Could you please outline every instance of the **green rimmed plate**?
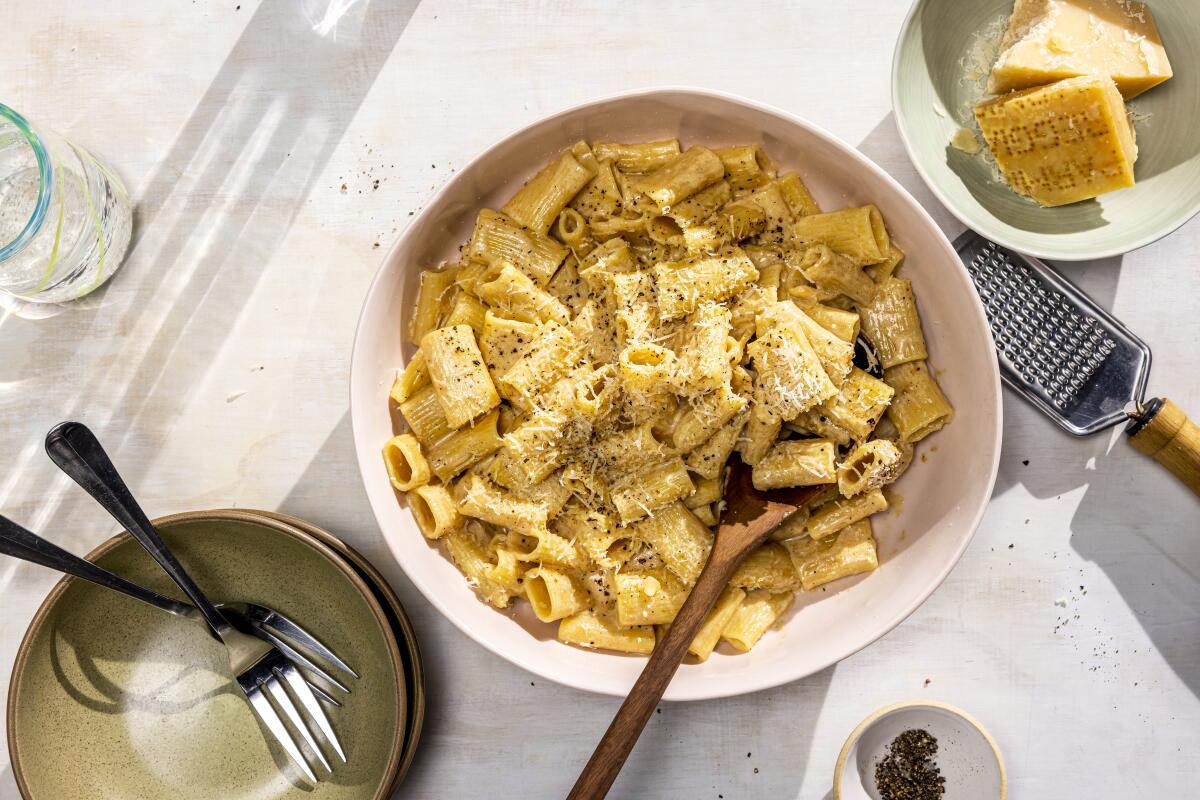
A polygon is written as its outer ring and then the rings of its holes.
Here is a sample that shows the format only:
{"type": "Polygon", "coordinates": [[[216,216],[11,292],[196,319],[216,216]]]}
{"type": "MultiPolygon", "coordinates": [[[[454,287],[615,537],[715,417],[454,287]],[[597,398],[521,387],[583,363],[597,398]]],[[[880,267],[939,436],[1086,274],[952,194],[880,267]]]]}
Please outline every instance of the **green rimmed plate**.
{"type": "Polygon", "coordinates": [[[1193,126],[1200,115],[1200,25],[1196,25],[1194,0],[1153,0],[1149,3],[1176,76],[1132,101],[1139,152],[1135,168],[1136,185],[1089,201],[1048,210],[1020,197],[994,178],[992,168],[982,155],[970,156],[949,146],[950,137],[959,126],[972,127],[970,107],[982,95],[982,85],[1012,0],[917,0],[900,32],[893,63],[893,105],[898,129],[912,161],[937,198],[966,225],[998,243],[1028,254],[1056,260],[1085,260],[1119,255],[1149,244],[1176,229],[1200,211],[1200,139],[1193,126]],[[964,68],[978,72],[977,81],[964,76],[964,68]]]}
{"type": "MultiPolygon", "coordinates": [[[[360,675],[342,706],[329,714],[349,759],[316,787],[306,784],[282,752],[268,743],[251,711],[228,677],[224,650],[199,627],[90,584],[68,579],[56,586],[38,611],[18,653],[9,695],[8,740],[17,783],[26,800],[92,800],[99,797],[147,800],[300,800],[381,800],[389,795],[398,772],[405,730],[405,685],[403,660],[391,625],[367,583],[330,547],[294,526],[237,511],[180,514],[155,521],[170,547],[216,601],[242,599],[269,605],[299,620],[353,665],[360,675]]],[[[160,568],[126,535],[121,533],[88,555],[106,568],[165,594],[175,589],[160,568]]]]}

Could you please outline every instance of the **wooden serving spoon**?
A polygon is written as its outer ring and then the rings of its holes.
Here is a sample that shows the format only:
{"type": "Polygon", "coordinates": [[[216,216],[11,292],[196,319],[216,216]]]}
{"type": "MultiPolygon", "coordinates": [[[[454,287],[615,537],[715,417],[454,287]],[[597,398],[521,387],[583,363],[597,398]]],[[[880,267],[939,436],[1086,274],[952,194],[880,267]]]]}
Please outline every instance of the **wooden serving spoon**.
{"type": "Polygon", "coordinates": [[[666,634],[657,644],[644,669],[569,793],[568,800],[599,800],[606,796],[706,617],[736,569],[752,551],[765,541],[769,535],[819,491],[817,486],[761,492],[752,487],[750,468],[736,459],[732,464],[726,492],[727,507],[721,517],[710,556],[700,576],[666,634]]]}

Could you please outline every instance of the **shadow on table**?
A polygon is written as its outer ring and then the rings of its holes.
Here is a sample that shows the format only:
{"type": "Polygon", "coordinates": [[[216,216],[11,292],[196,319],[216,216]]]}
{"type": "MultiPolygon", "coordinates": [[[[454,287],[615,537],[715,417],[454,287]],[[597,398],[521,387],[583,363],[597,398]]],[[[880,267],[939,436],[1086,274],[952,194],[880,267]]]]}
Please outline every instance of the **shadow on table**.
{"type": "MultiPolygon", "coordinates": [[[[384,573],[412,617],[425,661],[428,708],[420,751],[398,797],[447,790],[446,776],[438,771],[439,761],[470,745],[497,780],[488,796],[516,796],[522,788],[521,765],[531,768],[530,744],[543,741],[545,753],[565,760],[535,765],[562,776],[564,796],[618,707],[620,701],[551,684],[488,654],[446,622],[402,574],[379,532],[358,474],[349,413],[345,413],[279,507],[280,511],[302,517],[348,539],[384,573]],[[495,719],[496,710],[484,699],[499,695],[530,709],[529,718],[520,723],[522,735],[501,734],[512,721],[495,719]],[[532,711],[538,708],[571,709],[572,725],[564,725],[561,717],[532,711]],[[486,670],[464,656],[470,652],[488,660],[486,670]],[[480,730],[494,731],[482,748],[480,730]]],[[[662,787],[703,784],[693,770],[703,762],[715,796],[795,797],[803,781],[811,749],[813,732],[835,670],[830,668],[804,680],[747,696],[705,702],[664,704],[652,718],[614,789],[612,796],[684,797],[662,787]],[[710,756],[700,762],[694,757],[698,747],[710,756]],[[762,734],[771,731],[787,732],[781,736],[762,734]]]]}
{"type": "MultiPolygon", "coordinates": [[[[189,387],[202,384],[210,364],[217,359],[277,250],[413,14],[418,1],[265,0],[257,6],[225,60],[136,199],[134,240],[120,275],[94,295],[67,307],[53,320],[4,319],[4,336],[24,343],[16,363],[0,364],[0,385],[24,378],[35,368],[58,390],[22,422],[28,446],[11,457],[9,473],[26,488],[0,482],[0,503],[13,496],[38,499],[23,519],[41,529],[76,537],[75,546],[93,541],[71,531],[95,530],[94,508],[82,493],[66,492],[61,505],[46,504],[43,497],[66,482],[41,456],[41,434],[61,418],[79,418],[93,427],[135,491],[190,401],[189,387]]],[[[10,504],[5,509],[20,516],[25,510],[10,504]]]]}
{"type": "MultiPolygon", "coordinates": [[[[1086,486],[1071,523],[1071,544],[1078,554],[1103,570],[1164,660],[1194,695],[1200,696],[1200,601],[1200,508],[1196,497],[1161,467],[1132,449],[1123,433],[1107,433],[1074,443],[1079,454],[1049,475],[1041,469],[1020,481],[1030,493],[1044,500],[1086,486]]],[[[1129,647],[1129,643],[1116,642],[1114,648],[1129,647]]]]}
{"type": "MultiPolygon", "coordinates": [[[[1073,437],[1057,428],[1053,422],[1030,409],[1016,393],[1005,390],[1004,454],[993,496],[998,497],[1018,484],[1039,500],[1061,499],[1065,494],[1084,490],[1070,524],[1071,544],[1078,554],[1102,569],[1144,629],[1156,649],[1193,693],[1200,697],[1200,619],[1194,612],[1200,605],[1200,514],[1195,497],[1158,465],[1134,451],[1124,434],[1111,430],[1087,437],[1073,437]]],[[[1121,258],[1077,264],[1055,264],[1056,268],[1102,306],[1111,307],[1120,280],[1121,258]]],[[[1132,645],[1115,643],[1113,648],[1132,645]]]]}
{"type": "MultiPolygon", "coordinates": [[[[814,731],[836,668],[831,667],[802,680],[750,695],[699,702],[664,704],[651,719],[613,788],[612,797],[660,797],[692,800],[697,794],[672,793],[671,786],[711,787],[710,791],[699,796],[798,798],[811,759],[814,731]]],[[[612,697],[589,705],[598,707],[578,719],[586,721],[579,763],[565,767],[564,795],[621,702],[612,697]]]]}
{"type": "Polygon", "coordinates": [[[1133,450],[1123,433],[1106,458],[1097,458],[1091,481],[1072,522],[1072,544],[1078,553],[1104,570],[1161,655],[1194,695],[1200,697],[1200,560],[1200,501],[1162,467],[1133,450]],[[1107,528],[1110,535],[1093,535],[1107,528]]]}
{"type": "MultiPolygon", "coordinates": [[[[445,662],[450,648],[438,637],[459,638],[464,645],[470,639],[451,627],[434,624],[438,613],[405,576],[388,549],[371,510],[358,470],[349,411],[346,411],[279,506],[278,510],[310,521],[350,543],[382,573],[399,597],[411,620],[420,645],[425,678],[427,710],[421,738],[425,745],[436,740],[447,714],[438,700],[453,688],[453,679],[447,687],[447,677],[454,674],[457,665],[445,662]]],[[[436,769],[428,765],[430,746],[419,748],[405,785],[412,785],[415,774],[436,769]]],[[[405,796],[403,789],[396,796],[405,796]]]]}
{"type": "MultiPolygon", "coordinates": [[[[1102,569],[1145,630],[1155,648],[1193,693],[1200,697],[1200,619],[1194,612],[1200,605],[1200,519],[1196,498],[1159,466],[1134,451],[1123,434],[1110,430],[1088,437],[1073,437],[1057,428],[1053,422],[1028,408],[1017,394],[1005,390],[1004,454],[993,496],[998,497],[1019,483],[1034,497],[1047,501],[1083,489],[1071,525],[1071,543],[1076,552],[1102,569]],[[1012,424],[1017,415],[1022,416],[1021,424],[1012,424]]],[[[1053,265],[1106,309],[1111,307],[1120,280],[1121,257],[1094,262],[1053,265]]]]}

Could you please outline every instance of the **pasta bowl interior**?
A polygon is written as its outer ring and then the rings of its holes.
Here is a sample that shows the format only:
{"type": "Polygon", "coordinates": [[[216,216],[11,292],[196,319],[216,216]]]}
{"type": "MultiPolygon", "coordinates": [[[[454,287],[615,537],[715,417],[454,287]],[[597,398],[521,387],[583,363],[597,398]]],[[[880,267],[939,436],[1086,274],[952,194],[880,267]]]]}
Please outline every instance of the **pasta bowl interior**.
{"type": "MultiPolygon", "coordinates": [[[[822,211],[873,204],[885,220],[892,239],[906,254],[902,278],[911,282],[924,328],[929,368],[956,411],[954,421],[918,447],[917,463],[888,488],[890,508],[872,519],[880,566],[875,572],[840,579],[798,597],[750,652],[740,653],[723,643],[703,663],[683,663],[665,696],[672,700],[703,699],[751,692],[808,676],[861,649],[896,626],[933,592],[961,556],[981,518],[993,486],[999,457],[1001,418],[999,380],[990,334],[978,298],[953,248],[929,216],[904,189],[858,152],[816,127],[790,114],[727,95],[690,89],[663,89],[638,92],[586,104],[548,118],[504,139],[465,167],[431,202],[390,250],[370,289],[359,322],[351,370],[351,409],[357,455],[368,497],[388,545],[407,575],[436,607],[469,636],[497,654],[542,677],[588,691],[625,695],[646,662],[642,657],[565,645],[556,639],[557,624],[540,622],[525,601],[499,611],[483,602],[437,544],[423,537],[404,499],[392,486],[380,448],[404,427],[388,400],[394,379],[416,351],[407,336],[423,270],[459,260],[459,247],[471,237],[480,208],[498,209],[537,172],[575,142],[640,142],[676,138],[685,146],[758,145],[783,172],[796,172],[822,211]]],[[[452,350],[456,345],[448,334],[442,344],[452,350]]]]}

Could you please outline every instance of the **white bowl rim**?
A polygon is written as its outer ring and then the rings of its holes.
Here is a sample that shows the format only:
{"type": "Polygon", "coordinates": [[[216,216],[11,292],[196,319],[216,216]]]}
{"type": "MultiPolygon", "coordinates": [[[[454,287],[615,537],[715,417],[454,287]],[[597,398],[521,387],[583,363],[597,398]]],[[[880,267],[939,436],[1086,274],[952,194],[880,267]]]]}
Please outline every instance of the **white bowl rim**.
{"type": "Polygon", "coordinates": [[[1168,222],[1161,228],[1130,241],[1127,245],[1095,250],[1079,249],[1066,250],[1042,247],[1031,248],[988,226],[977,226],[967,219],[967,215],[957,207],[932,178],[930,172],[917,156],[902,115],[897,110],[899,106],[899,62],[902,44],[920,8],[931,0],[914,0],[897,36],[893,54],[891,72],[891,99],[895,123],[909,159],[927,186],[945,208],[967,228],[1008,249],[1038,258],[1066,262],[1078,262],[1104,259],[1125,255],[1158,241],[1177,231],[1200,213],[1200,201],[1183,211],[1179,217],[1168,222]]]}
{"type": "MultiPolygon", "coordinates": [[[[783,109],[727,92],[700,87],[668,84],[641,88],[590,99],[528,122],[493,143],[457,171],[457,175],[467,174],[474,165],[490,157],[492,152],[533,128],[591,107],[608,103],[664,95],[690,94],[724,101],[783,119],[844,153],[861,168],[871,172],[907,200],[916,213],[935,234],[950,261],[958,267],[950,273],[970,289],[973,312],[986,334],[993,353],[995,348],[984,309],[967,272],[951,242],[928,212],[898,181],[860,151],[824,129],[783,109]]],[[[860,646],[799,674],[782,670],[710,686],[705,681],[689,692],[673,691],[669,685],[663,699],[667,701],[693,701],[738,696],[780,686],[820,672],[869,646],[897,627],[930,597],[960,560],[977,531],[988,506],[998,472],[1003,433],[1003,406],[998,361],[990,359],[991,394],[995,398],[992,458],[984,500],[972,515],[969,529],[942,570],[928,584],[928,588],[876,629],[860,646]]],[[[492,642],[452,608],[434,585],[419,573],[408,569],[385,532],[383,537],[394,559],[425,598],[463,633],[488,650],[515,665],[542,678],[586,692],[624,697],[629,689],[592,685],[570,675],[545,669],[540,662],[519,660],[492,642]]],[[[361,323],[392,259],[422,216],[434,209],[454,184],[454,177],[434,194],[406,229],[396,239],[383,257],[364,298],[351,352],[350,406],[352,431],[360,476],[378,525],[379,517],[368,481],[368,462],[378,458],[378,452],[359,448],[353,376],[366,334],[361,323]]]]}
{"type": "Polygon", "coordinates": [[[842,800],[841,795],[842,783],[846,764],[853,746],[865,732],[882,718],[896,711],[911,708],[931,708],[941,710],[959,718],[980,733],[992,751],[999,769],[1000,785],[1000,794],[998,800],[1007,800],[1007,773],[1005,763],[998,744],[992,735],[978,719],[964,710],[950,704],[938,701],[921,699],[900,701],[876,710],[861,722],[848,736],[839,754],[835,767],[834,775],[833,800],[842,800]]]}

